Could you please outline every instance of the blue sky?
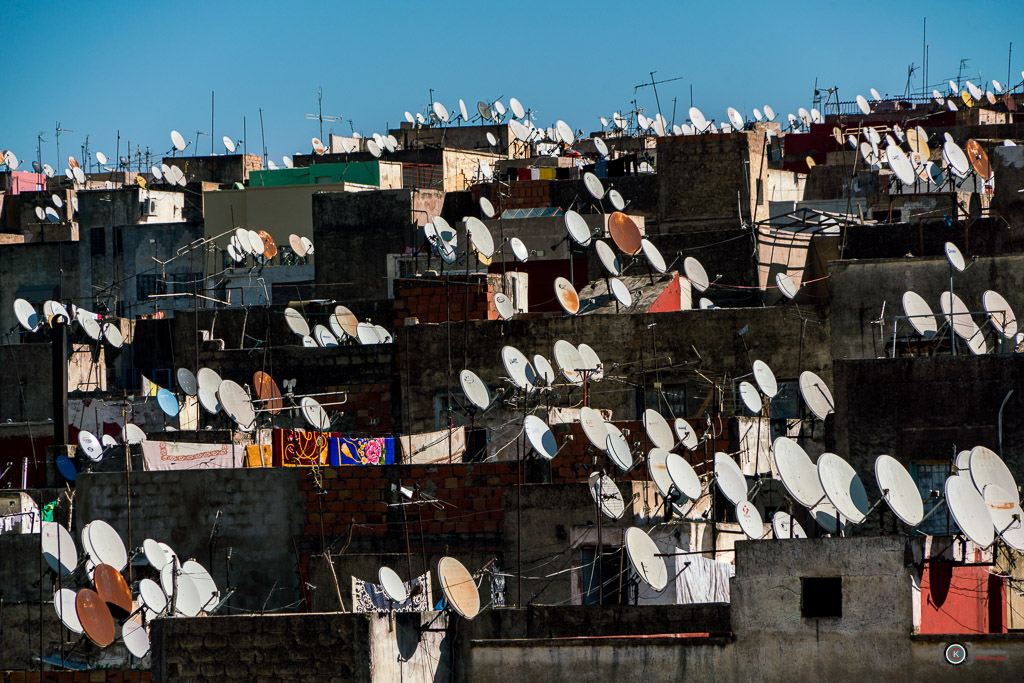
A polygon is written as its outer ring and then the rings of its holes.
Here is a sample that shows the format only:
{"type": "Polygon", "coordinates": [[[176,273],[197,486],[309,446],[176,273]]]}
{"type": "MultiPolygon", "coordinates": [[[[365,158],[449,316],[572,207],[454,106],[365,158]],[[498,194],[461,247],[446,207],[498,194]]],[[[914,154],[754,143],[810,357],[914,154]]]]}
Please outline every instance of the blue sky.
{"type": "MultiPolygon", "coordinates": [[[[881,93],[903,94],[909,64],[922,62],[922,19],[927,16],[931,84],[955,75],[961,59],[969,59],[965,75],[1005,81],[1009,43],[1015,39],[1010,82],[1019,84],[1024,62],[1024,23],[1024,2],[977,2],[649,3],[649,11],[627,2],[474,3],[388,2],[33,2],[6,0],[1,8],[4,76],[0,85],[0,148],[13,150],[26,163],[36,158],[37,134],[43,133],[43,160],[63,170],[68,153],[79,156],[87,133],[91,149],[114,157],[119,129],[123,155],[127,139],[160,156],[171,148],[169,130],[178,128],[188,141],[210,130],[210,91],[216,91],[215,151],[222,152],[221,135],[241,139],[246,116],[249,153],[260,153],[260,107],[270,158],[307,150],[320,125],[304,116],[316,112],[318,86],[323,88],[324,114],[344,115],[344,124],[324,124],[346,134],[352,125],[365,136],[399,124],[405,110],[423,111],[431,93],[452,110],[463,97],[472,111],[476,100],[516,96],[546,126],[562,118],[575,128],[598,129],[600,116],[630,109],[634,95],[650,117],[656,110],[652,89],[633,90],[655,70],[657,79],[683,78],[658,87],[663,113],[670,118],[674,98],[678,99],[677,123],[684,119],[692,85],[695,104],[710,118],[724,119],[727,105],[747,112],[768,103],[782,116],[810,103],[816,77],[820,87],[838,86],[844,101],[875,86],[881,93]],[[54,128],[57,121],[67,130],[60,138],[62,162],[57,163],[54,128]]],[[[210,153],[210,136],[197,137],[199,153],[210,153]]]]}

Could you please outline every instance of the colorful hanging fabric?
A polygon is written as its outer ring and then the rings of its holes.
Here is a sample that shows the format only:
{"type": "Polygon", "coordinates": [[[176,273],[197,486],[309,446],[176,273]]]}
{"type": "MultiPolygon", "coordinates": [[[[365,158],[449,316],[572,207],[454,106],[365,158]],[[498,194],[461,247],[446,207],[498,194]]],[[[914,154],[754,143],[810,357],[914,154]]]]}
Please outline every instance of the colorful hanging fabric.
{"type": "Polygon", "coordinates": [[[331,433],[298,431],[281,429],[274,429],[272,441],[274,466],[320,466],[328,464],[328,444],[331,433]]]}
{"type": "Polygon", "coordinates": [[[329,462],[330,466],[349,465],[389,465],[394,463],[394,438],[361,438],[331,437],[329,441],[329,462]]]}

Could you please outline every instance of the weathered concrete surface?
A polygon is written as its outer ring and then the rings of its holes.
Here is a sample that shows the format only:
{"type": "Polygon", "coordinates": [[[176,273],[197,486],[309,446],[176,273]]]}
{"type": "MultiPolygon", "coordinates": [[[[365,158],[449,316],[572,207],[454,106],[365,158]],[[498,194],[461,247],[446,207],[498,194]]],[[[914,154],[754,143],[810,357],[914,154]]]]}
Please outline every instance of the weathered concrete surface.
{"type": "MultiPolygon", "coordinates": [[[[829,263],[832,299],[829,316],[832,333],[832,356],[837,359],[875,358],[889,355],[891,351],[893,316],[903,315],[902,296],[908,290],[913,290],[923,297],[935,313],[941,316],[939,298],[942,292],[949,290],[950,266],[944,255],[912,259],[835,261],[829,263]],[[884,301],[886,305],[884,323],[880,335],[878,325],[872,323],[879,318],[884,301]]],[[[966,305],[970,311],[983,312],[982,295],[988,288],[998,291],[1019,309],[1021,305],[1013,303],[1015,294],[1024,290],[1024,253],[990,257],[980,257],[963,273],[954,272],[954,292],[966,305]]],[[[984,332],[990,351],[998,343],[986,315],[974,315],[975,321],[984,332]]],[[[916,336],[906,320],[900,322],[899,334],[901,338],[916,336]]],[[[957,339],[959,353],[969,353],[962,339],[957,339]]],[[[965,255],[970,262],[971,253],[966,251],[965,255]]]]}
{"type": "Polygon", "coordinates": [[[429,612],[393,616],[366,614],[325,613],[162,619],[155,620],[151,631],[153,681],[171,682],[204,679],[248,681],[257,680],[375,681],[431,681],[448,679],[446,619],[444,615],[430,626],[440,631],[419,632],[438,613],[429,612]]]}
{"type": "Polygon", "coordinates": [[[81,474],[77,481],[75,504],[76,539],[84,524],[95,519],[104,519],[119,532],[129,549],[140,546],[145,538],[151,538],[168,543],[182,559],[195,558],[208,568],[223,593],[228,584],[237,591],[229,604],[237,608],[255,610],[276,609],[299,600],[299,579],[296,555],[291,551],[293,537],[302,533],[305,510],[300,493],[302,472],[287,468],[219,470],[213,476],[209,470],[131,472],[131,534],[129,538],[124,473],[81,474]],[[210,540],[218,510],[222,513],[212,551],[212,567],[210,540]],[[225,559],[228,547],[231,551],[230,569],[225,559]]]}

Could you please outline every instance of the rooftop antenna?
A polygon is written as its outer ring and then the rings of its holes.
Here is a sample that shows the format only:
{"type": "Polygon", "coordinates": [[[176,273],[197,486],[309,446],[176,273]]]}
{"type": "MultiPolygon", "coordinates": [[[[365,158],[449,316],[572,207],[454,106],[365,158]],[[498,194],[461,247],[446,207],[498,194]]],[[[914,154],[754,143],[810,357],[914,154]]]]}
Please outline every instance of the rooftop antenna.
{"type": "MultiPolygon", "coordinates": [[[[56,144],[57,158],[58,164],[62,164],[60,155],[59,142],[60,134],[63,132],[73,133],[73,130],[65,129],[61,128],[61,124],[58,120],[55,124],[55,130],[56,144]]],[[[63,166],[58,166],[59,168],[63,166]]]]}
{"type": "Polygon", "coordinates": [[[44,142],[43,138],[44,132],[40,131],[37,136],[37,161],[42,165],[41,156],[41,146],[42,142],[44,142]]]}
{"type": "Polygon", "coordinates": [[[914,74],[918,69],[913,62],[908,67],[907,75],[907,79],[905,87],[904,97],[909,97],[911,90],[911,82],[914,74]]]}
{"type": "Polygon", "coordinates": [[[307,120],[318,120],[320,125],[320,139],[323,140],[323,121],[330,121],[334,122],[343,120],[343,116],[325,116],[322,112],[322,86],[318,90],[318,114],[316,115],[307,113],[305,116],[307,120]]]}
{"type": "Polygon", "coordinates": [[[969,61],[966,57],[965,59],[961,59],[958,67],[957,86],[958,94],[960,90],[961,78],[962,72],[965,67],[969,61]]]}
{"type": "Polygon", "coordinates": [[[650,83],[644,83],[634,86],[634,95],[638,89],[647,87],[649,86],[653,88],[659,115],[661,113],[660,102],[657,91],[656,86],[658,84],[666,83],[680,80],[684,77],[676,77],[659,81],[655,81],[654,74],[655,76],[656,71],[649,72],[650,78],[650,83]]]}

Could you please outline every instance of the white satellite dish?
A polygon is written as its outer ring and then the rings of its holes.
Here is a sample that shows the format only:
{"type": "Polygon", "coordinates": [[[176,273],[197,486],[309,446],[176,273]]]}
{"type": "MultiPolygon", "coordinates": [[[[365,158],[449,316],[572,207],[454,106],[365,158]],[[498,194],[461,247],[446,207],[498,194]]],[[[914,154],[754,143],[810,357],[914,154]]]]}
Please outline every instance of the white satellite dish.
{"type": "Polygon", "coordinates": [[[529,257],[529,251],[524,242],[519,237],[514,237],[510,239],[509,244],[516,259],[522,262],[526,262],[529,257]]]}
{"type": "Polygon", "coordinates": [[[794,441],[786,437],[778,437],[773,444],[773,454],[776,467],[784,486],[792,498],[801,505],[809,509],[819,504],[825,496],[823,489],[819,480],[815,465],[801,446],[794,441]]]}
{"type": "Polygon", "coordinates": [[[916,484],[913,478],[903,465],[889,455],[881,455],[876,458],[874,467],[877,484],[886,502],[895,515],[902,521],[912,527],[918,525],[922,521],[924,514],[923,502],[916,484]]]}
{"type": "Polygon", "coordinates": [[[626,308],[631,307],[633,302],[632,294],[625,283],[616,277],[612,277],[609,281],[609,285],[613,296],[620,304],[626,308]]]}
{"type": "Polygon", "coordinates": [[[937,323],[933,312],[925,300],[915,292],[909,290],[904,293],[902,300],[904,313],[908,318],[909,323],[918,334],[927,339],[934,337],[938,330],[937,323]]]}
{"type": "Polygon", "coordinates": [[[770,367],[762,360],[755,360],[752,365],[753,373],[755,381],[762,392],[769,398],[774,398],[778,393],[778,385],[774,374],[770,367]]]}
{"type": "Polygon", "coordinates": [[[654,270],[663,275],[667,269],[667,265],[665,259],[655,245],[645,238],[641,238],[641,248],[645,256],[654,270]]]}
{"type": "Polygon", "coordinates": [[[624,542],[631,566],[643,581],[659,592],[665,589],[668,583],[668,571],[664,558],[659,557],[660,551],[652,538],[639,527],[629,527],[624,534],[624,542]]]}
{"type": "Polygon", "coordinates": [[[579,422],[585,435],[594,447],[601,451],[606,449],[608,433],[607,425],[599,412],[589,407],[584,406],[580,409],[579,422]]]}
{"type": "Polygon", "coordinates": [[[1024,551],[1024,514],[1019,503],[1013,494],[997,484],[989,484],[985,487],[983,496],[993,522],[995,529],[1006,544],[1011,548],[1019,552],[1024,551]]]}
{"type": "Polygon", "coordinates": [[[760,539],[764,533],[762,517],[756,507],[746,500],[743,500],[735,505],[735,514],[739,525],[741,529],[748,538],[755,539],[760,539]]]}
{"type": "Polygon", "coordinates": [[[739,467],[734,460],[724,453],[715,453],[714,464],[715,480],[720,491],[729,501],[735,505],[747,500],[748,490],[746,479],[739,467]]]}
{"type": "Polygon", "coordinates": [[[831,393],[824,381],[814,373],[809,371],[805,371],[800,374],[798,385],[801,396],[810,411],[819,419],[824,420],[829,413],[833,413],[835,404],[831,393]]]}
{"type": "Polygon", "coordinates": [[[602,240],[595,240],[595,247],[599,259],[606,271],[612,275],[617,276],[621,274],[621,265],[615,253],[607,243],[602,240]]]}
{"type": "Polygon", "coordinates": [[[495,248],[493,238],[485,224],[477,218],[468,216],[465,220],[465,226],[468,238],[473,247],[485,258],[492,258],[495,248]]]}
{"type": "Polygon", "coordinates": [[[707,290],[710,285],[708,276],[704,268],[696,258],[692,257],[687,257],[684,261],[683,269],[692,286],[699,292],[703,292],[707,290]]]}
{"type": "Polygon", "coordinates": [[[576,242],[582,246],[589,246],[592,238],[592,233],[584,218],[580,214],[573,210],[565,211],[564,220],[569,236],[576,242]]]}
{"type": "Polygon", "coordinates": [[[763,408],[763,403],[757,389],[750,382],[744,381],[739,384],[739,393],[742,400],[747,409],[752,413],[756,415],[760,414],[763,408]]]}
{"type": "Polygon", "coordinates": [[[776,539],[806,539],[807,535],[801,524],[785,511],[779,510],[773,515],[772,522],[773,533],[776,539]]]}
{"type": "Polygon", "coordinates": [[[680,455],[673,453],[669,453],[663,449],[656,449],[667,454],[665,458],[665,465],[672,484],[681,495],[688,500],[695,501],[701,497],[702,491],[701,481],[692,466],[680,455]]]}
{"type": "Polygon", "coordinates": [[[491,394],[486,384],[475,373],[467,369],[460,371],[460,383],[467,399],[475,406],[480,409],[485,409],[490,405],[491,399],[491,394]]]}
{"type": "Polygon", "coordinates": [[[983,493],[986,486],[994,483],[1011,494],[1018,505],[1021,503],[1016,483],[1012,474],[1002,459],[992,450],[983,446],[975,446],[970,452],[968,463],[972,482],[979,493],[983,493]]]}
{"type": "Polygon", "coordinates": [[[595,198],[599,200],[603,199],[605,192],[603,185],[598,177],[594,174],[590,172],[585,172],[583,176],[584,185],[589,193],[595,198]]]}
{"type": "Polygon", "coordinates": [[[408,590],[404,583],[395,571],[387,567],[381,567],[378,572],[378,579],[385,594],[391,601],[398,603],[405,602],[409,596],[408,590]]]}
{"type": "Polygon", "coordinates": [[[824,453],[818,458],[817,467],[818,477],[826,496],[838,512],[851,522],[857,524],[863,522],[870,509],[866,491],[857,473],[847,461],[833,453],[824,453]]]}
{"type": "Polygon", "coordinates": [[[694,127],[696,133],[703,133],[709,126],[708,122],[701,111],[696,107],[690,107],[688,111],[688,116],[694,127]]]}
{"type": "Polygon", "coordinates": [[[178,151],[184,151],[186,148],[186,143],[182,135],[176,130],[172,130],[170,134],[171,140],[174,147],[178,151]]]}
{"type": "Polygon", "coordinates": [[[545,422],[540,418],[534,415],[527,415],[524,421],[524,429],[528,439],[536,452],[542,457],[547,460],[552,460],[558,452],[557,443],[553,433],[545,422]]]}
{"type": "Polygon", "coordinates": [[[235,143],[231,138],[227,136],[222,136],[222,142],[225,148],[228,153],[233,153],[236,151],[236,147],[235,143]]]}
{"type": "Polygon", "coordinates": [[[650,408],[644,411],[643,420],[647,434],[651,442],[657,447],[666,450],[671,451],[675,444],[673,432],[664,417],[655,409],[650,408]]]}
{"type": "Polygon", "coordinates": [[[593,498],[603,513],[613,519],[620,519],[625,511],[625,502],[615,482],[607,475],[596,472],[590,475],[588,479],[588,485],[593,498]]]}
{"type": "Polygon", "coordinates": [[[989,547],[993,543],[995,532],[994,523],[984,498],[966,478],[958,476],[951,476],[946,479],[945,486],[945,500],[948,508],[956,524],[969,540],[984,549],[989,547]]]}
{"type": "Polygon", "coordinates": [[[1013,311],[1009,304],[1004,297],[994,290],[986,290],[982,296],[983,306],[989,316],[991,325],[1001,335],[1010,340],[1017,338],[1018,325],[1013,311]]]}
{"type": "Polygon", "coordinates": [[[944,250],[947,258],[951,266],[958,271],[962,272],[966,269],[966,265],[964,257],[957,246],[951,242],[946,242],[944,245],[944,250]]]}
{"type": "Polygon", "coordinates": [[[624,472],[629,471],[633,464],[633,459],[628,442],[620,430],[610,425],[606,425],[608,426],[605,446],[605,450],[611,460],[618,468],[624,472]]]}
{"type": "Polygon", "coordinates": [[[693,450],[700,444],[696,433],[687,421],[681,417],[674,420],[673,428],[680,443],[688,450],[693,450]]]}

